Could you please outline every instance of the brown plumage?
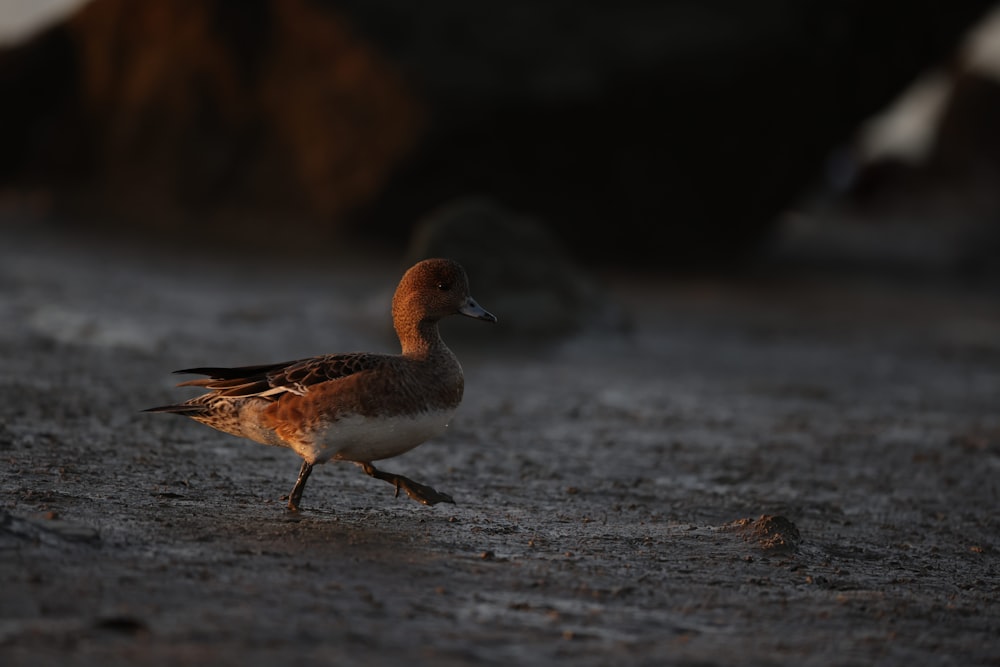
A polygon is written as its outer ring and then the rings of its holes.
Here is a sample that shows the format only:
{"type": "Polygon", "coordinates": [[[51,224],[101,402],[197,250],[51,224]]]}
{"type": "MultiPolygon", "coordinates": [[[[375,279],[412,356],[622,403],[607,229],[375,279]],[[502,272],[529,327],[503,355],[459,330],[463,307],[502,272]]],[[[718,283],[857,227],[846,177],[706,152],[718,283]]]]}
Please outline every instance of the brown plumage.
{"type": "Polygon", "coordinates": [[[289,498],[288,509],[297,510],[306,481],[314,465],[333,459],[357,462],[368,475],[391,482],[422,503],[453,502],[451,497],[407,478],[375,469],[371,462],[399,455],[443,431],[461,400],[465,383],[459,361],[439,336],[438,320],[456,313],[496,323],[496,319],[471,298],[465,271],[458,263],[443,259],[430,259],[418,263],[405,273],[392,299],[393,322],[403,350],[399,355],[362,353],[334,354],[275,364],[229,368],[204,367],[175,371],[209,376],[177,385],[201,387],[210,391],[180,404],[148,409],[184,415],[218,430],[266,444],[291,448],[303,458],[302,470],[289,498]]]}

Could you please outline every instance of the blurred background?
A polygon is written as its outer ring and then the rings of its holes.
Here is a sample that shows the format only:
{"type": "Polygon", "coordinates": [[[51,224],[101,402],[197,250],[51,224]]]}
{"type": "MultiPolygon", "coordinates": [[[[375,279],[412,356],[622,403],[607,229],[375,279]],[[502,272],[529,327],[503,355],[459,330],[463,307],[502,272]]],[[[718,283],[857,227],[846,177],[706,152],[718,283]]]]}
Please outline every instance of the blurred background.
{"type": "Polygon", "coordinates": [[[979,281],[1000,276],[1000,124],[1000,8],[986,0],[880,2],[631,0],[587,6],[561,0],[403,3],[384,0],[1,0],[0,16],[0,214],[5,225],[52,224],[79,232],[186,246],[312,253],[354,246],[402,253],[419,225],[476,197],[462,225],[529,217],[553,241],[589,264],[662,270],[727,270],[750,263],[852,264],[881,270],[930,271],[979,281]]]}

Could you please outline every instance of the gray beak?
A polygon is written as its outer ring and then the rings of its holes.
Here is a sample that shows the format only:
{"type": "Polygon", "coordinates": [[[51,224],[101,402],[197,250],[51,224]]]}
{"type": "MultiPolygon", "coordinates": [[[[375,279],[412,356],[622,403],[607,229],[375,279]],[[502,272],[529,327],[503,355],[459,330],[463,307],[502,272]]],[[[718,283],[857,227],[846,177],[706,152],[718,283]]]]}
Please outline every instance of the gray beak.
{"type": "Polygon", "coordinates": [[[477,304],[474,299],[470,297],[459,307],[458,312],[463,315],[493,323],[498,321],[496,317],[477,304]]]}

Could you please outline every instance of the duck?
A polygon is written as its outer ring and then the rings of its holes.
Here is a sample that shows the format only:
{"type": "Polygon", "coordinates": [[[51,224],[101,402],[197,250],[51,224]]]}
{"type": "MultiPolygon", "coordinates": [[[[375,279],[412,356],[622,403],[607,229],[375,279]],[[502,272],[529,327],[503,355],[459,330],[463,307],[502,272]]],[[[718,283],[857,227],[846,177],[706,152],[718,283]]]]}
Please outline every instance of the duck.
{"type": "Polygon", "coordinates": [[[262,444],[290,448],[303,459],[299,474],[287,499],[289,511],[300,511],[304,487],[315,466],[330,461],[354,462],[369,476],[393,484],[396,497],[401,489],[412,499],[423,504],[454,503],[453,497],[401,475],[380,470],[372,463],[404,454],[445,431],[464,395],[464,374],[458,359],[441,338],[438,324],[442,319],[456,314],[496,324],[497,318],[472,299],[466,270],[456,261],[441,258],[421,260],[404,273],[391,300],[392,320],[402,351],[398,354],[358,352],[323,355],[279,363],[237,367],[202,367],[179,370],[174,373],[206,376],[178,383],[178,387],[198,387],[208,391],[181,403],[148,408],[145,412],[178,414],[217,430],[262,444]]]}

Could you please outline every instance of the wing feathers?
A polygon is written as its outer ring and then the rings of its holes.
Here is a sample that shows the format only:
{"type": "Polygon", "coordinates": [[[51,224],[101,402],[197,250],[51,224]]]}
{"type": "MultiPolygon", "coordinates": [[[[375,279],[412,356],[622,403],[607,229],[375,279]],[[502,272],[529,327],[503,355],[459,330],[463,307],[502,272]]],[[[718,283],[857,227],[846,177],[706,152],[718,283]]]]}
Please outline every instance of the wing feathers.
{"type": "Polygon", "coordinates": [[[204,367],[174,371],[179,374],[199,374],[209,376],[179,383],[178,386],[194,386],[212,390],[217,396],[234,397],[257,396],[273,400],[279,395],[287,392],[303,395],[314,385],[348,376],[358,372],[371,369],[386,363],[388,356],[363,353],[330,355],[274,364],[230,368],[204,367]]]}

